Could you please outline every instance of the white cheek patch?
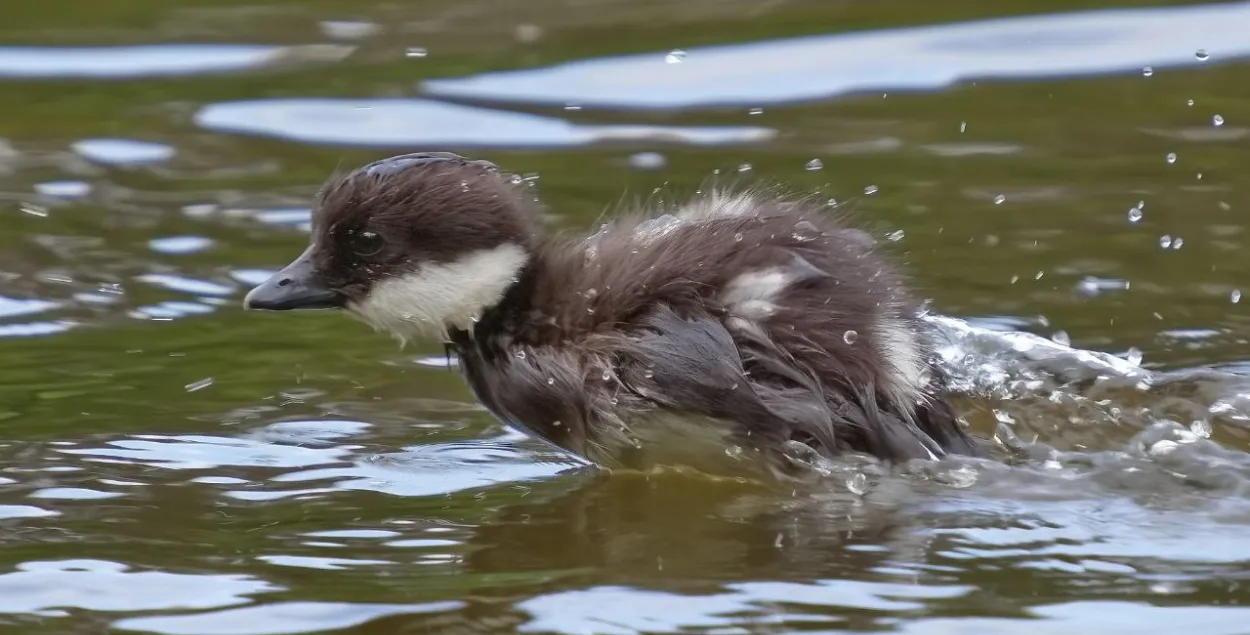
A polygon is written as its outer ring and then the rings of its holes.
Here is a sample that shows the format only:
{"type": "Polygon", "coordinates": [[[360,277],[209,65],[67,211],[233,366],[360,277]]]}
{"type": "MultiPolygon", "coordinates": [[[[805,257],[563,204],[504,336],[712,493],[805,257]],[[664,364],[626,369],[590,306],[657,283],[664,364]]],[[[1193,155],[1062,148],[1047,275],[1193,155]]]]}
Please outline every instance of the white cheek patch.
{"type": "Polygon", "coordinates": [[[508,244],[491,249],[474,252],[448,263],[423,264],[413,272],[375,282],[367,297],[349,305],[348,309],[363,321],[378,330],[390,332],[403,341],[418,338],[445,337],[448,327],[468,329],[485,310],[499,303],[510,285],[515,282],[528,258],[526,251],[518,245],[508,244]]]}

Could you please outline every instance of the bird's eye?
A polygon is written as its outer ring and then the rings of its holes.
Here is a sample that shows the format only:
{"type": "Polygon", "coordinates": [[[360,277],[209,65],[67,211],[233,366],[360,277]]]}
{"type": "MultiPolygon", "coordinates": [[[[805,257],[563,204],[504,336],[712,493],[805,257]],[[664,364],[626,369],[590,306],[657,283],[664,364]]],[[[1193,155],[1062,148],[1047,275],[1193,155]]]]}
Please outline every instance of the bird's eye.
{"type": "Polygon", "coordinates": [[[384,240],[378,233],[368,230],[355,232],[351,235],[351,247],[354,253],[359,256],[366,257],[375,255],[381,251],[384,245],[384,240]]]}

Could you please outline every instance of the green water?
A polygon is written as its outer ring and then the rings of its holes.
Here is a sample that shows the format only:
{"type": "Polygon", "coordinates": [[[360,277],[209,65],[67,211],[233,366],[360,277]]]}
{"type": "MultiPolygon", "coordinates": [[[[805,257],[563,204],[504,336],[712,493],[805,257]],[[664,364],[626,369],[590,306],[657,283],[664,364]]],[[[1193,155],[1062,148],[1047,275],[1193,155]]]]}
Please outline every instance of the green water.
{"type": "MultiPolygon", "coordinates": [[[[91,2],[67,0],[7,6],[0,24],[0,578],[0,631],[18,633],[751,633],[881,631],[916,633],[1250,633],[1244,535],[1250,523],[1250,405],[1227,387],[1250,357],[1246,233],[1250,196],[1250,48],[1237,44],[1250,20],[1247,4],[1200,5],[1138,33],[1133,12],[1091,27],[1077,2],[680,2],[235,0],[91,2]],[[307,205],[330,171],[409,150],[458,150],[535,178],[535,190],[563,225],[588,229],[616,202],[688,195],[710,178],[774,182],[835,198],[900,255],[936,311],[988,327],[1066,334],[1074,346],[1120,354],[1136,347],[1149,367],[1186,378],[1103,398],[1053,391],[1027,398],[969,396],[965,413],[980,435],[993,435],[996,414],[1037,451],[1017,465],[972,464],[869,477],[866,496],[841,476],[802,490],[673,473],[596,475],[505,429],[476,405],[435,344],[406,349],[343,316],[245,314],[238,306],[246,287],[302,250],[307,205]],[[579,84],[551,67],[565,62],[635,54],[650,56],[601,67],[579,84]],[[498,71],[542,70],[515,82],[539,100],[492,96],[498,71]],[[1212,434],[1169,451],[1156,443],[1167,421],[1212,434]],[[715,46],[760,43],[736,62],[698,66],[715,46]],[[1077,76],[1062,69],[1092,60],[1114,66],[1077,76]],[[971,31],[934,34],[910,27],[959,23],[971,31]],[[565,103],[537,103],[557,91],[583,91],[565,103]],[[132,48],[157,44],[204,44],[203,50],[132,48]],[[791,37],[832,37],[790,52],[791,37]],[[144,143],[140,146],[81,144],[99,138],[144,143]]],[[[1095,8],[1141,9],[1186,3],[1104,1],[1095,8]]]]}

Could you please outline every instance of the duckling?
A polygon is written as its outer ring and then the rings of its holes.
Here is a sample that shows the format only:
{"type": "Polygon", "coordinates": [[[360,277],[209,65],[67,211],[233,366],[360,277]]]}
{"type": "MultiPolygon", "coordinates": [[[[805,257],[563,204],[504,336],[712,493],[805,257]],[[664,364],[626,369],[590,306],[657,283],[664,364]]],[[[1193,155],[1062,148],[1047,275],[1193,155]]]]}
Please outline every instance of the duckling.
{"type": "Polygon", "coordinates": [[[823,203],[751,191],[713,190],[662,215],[626,214],[589,236],[545,236],[531,195],[491,162],[435,152],[389,157],[327,180],[313,208],[310,244],[292,263],[246,294],[244,307],[257,310],[340,309],[401,341],[438,339],[457,357],[462,374],[477,399],[498,418],[532,436],[604,467],[631,466],[646,446],[675,443],[654,433],[663,418],[696,421],[724,451],[751,451],[780,465],[795,447],[830,459],[854,451],[892,462],[980,454],[977,443],[960,424],[945,394],[944,378],[929,347],[922,306],[868,234],[847,225],[823,203]]]}

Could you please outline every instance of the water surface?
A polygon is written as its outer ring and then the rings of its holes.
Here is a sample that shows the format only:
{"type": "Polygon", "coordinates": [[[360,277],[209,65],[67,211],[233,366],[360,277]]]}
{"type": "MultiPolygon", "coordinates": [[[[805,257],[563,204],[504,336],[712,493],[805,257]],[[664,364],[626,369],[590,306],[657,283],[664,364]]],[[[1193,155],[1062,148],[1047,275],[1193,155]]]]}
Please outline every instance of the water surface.
{"type": "Polygon", "coordinates": [[[1250,102],[1246,3],[920,2],[572,2],[260,0],[99,3],[15,4],[0,29],[0,482],[0,630],[17,633],[279,634],[284,633],[749,633],[891,631],[910,633],[1244,633],[1249,630],[1250,418],[1247,224],[1250,102]],[[303,248],[313,193],[334,168],[415,150],[455,150],[490,159],[525,177],[561,225],[588,229],[616,201],[674,201],[710,179],[778,182],[837,201],[901,257],[937,313],[957,319],[942,354],[967,394],[959,406],[977,434],[998,438],[1005,461],[954,460],[893,471],[849,460],[815,483],[787,486],[674,471],[602,475],[502,427],[479,407],[433,345],[406,349],[340,316],[243,314],[241,295],[303,248]],[[1009,333],[1031,333],[1119,359],[1056,350],[1009,333]]]}

